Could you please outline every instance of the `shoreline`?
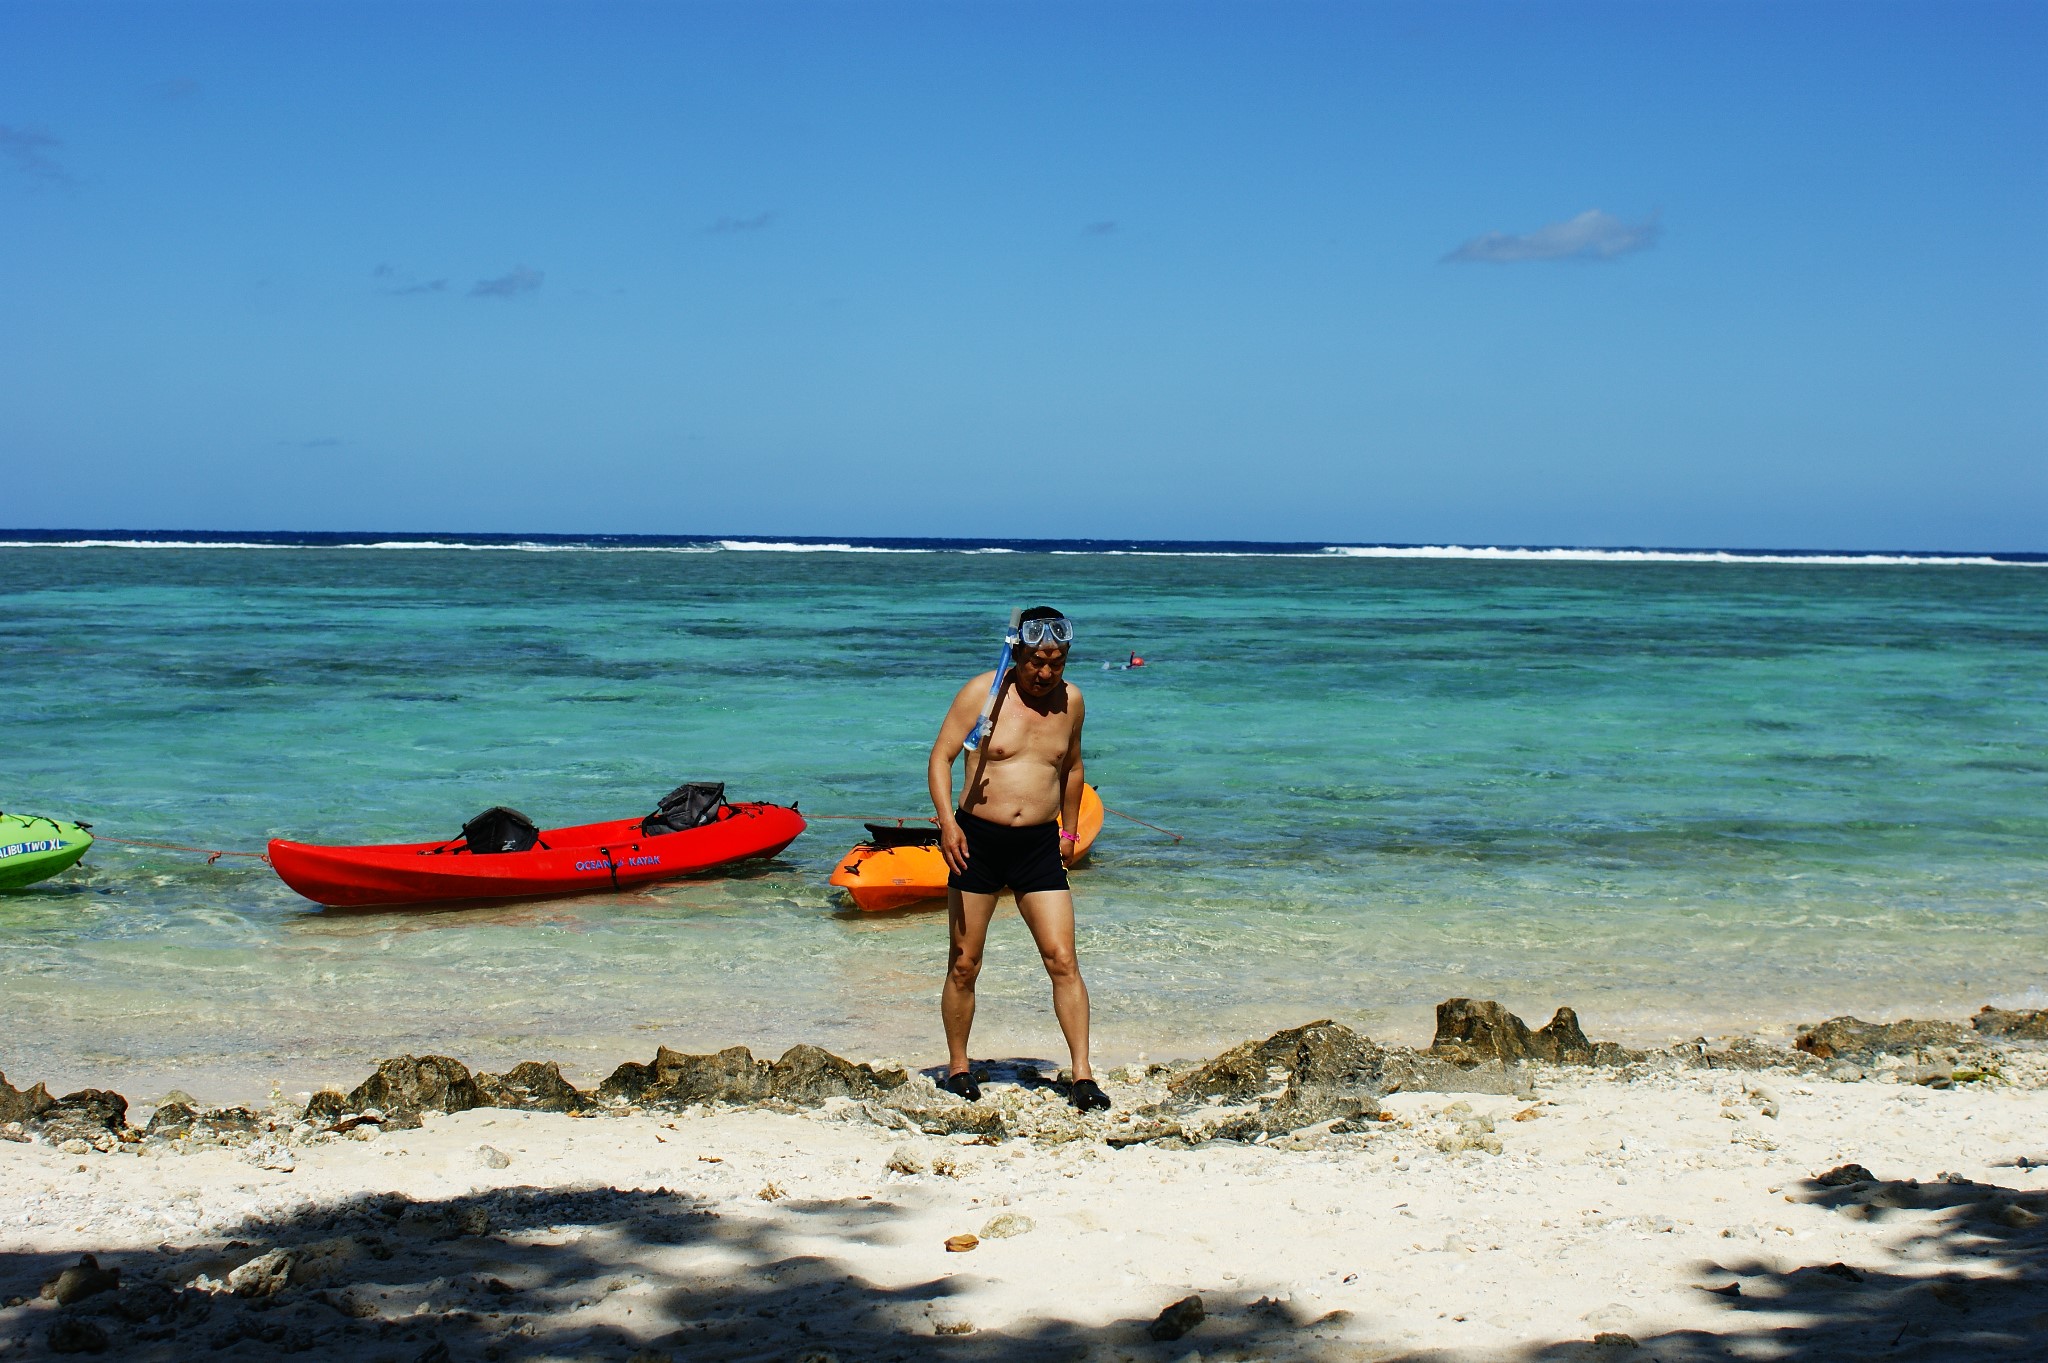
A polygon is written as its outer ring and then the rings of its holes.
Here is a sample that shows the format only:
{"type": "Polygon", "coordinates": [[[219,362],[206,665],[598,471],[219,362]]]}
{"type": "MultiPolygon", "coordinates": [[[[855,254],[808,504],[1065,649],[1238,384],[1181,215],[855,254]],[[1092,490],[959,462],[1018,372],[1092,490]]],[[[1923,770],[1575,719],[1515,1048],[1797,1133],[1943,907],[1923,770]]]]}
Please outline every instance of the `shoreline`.
{"type": "Polygon", "coordinates": [[[25,1359],[98,1342],[128,1359],[297,1356],[407,1360],[951,1357],[1434,1359],[1792,1358],[2014,1356],[2048,1338],[2048,1011],[1981,1013],[1969,1022],[1823,1023],[1784,1048],[1748,1039],[1645,1053],[1587,1038],[1568,1008],[1536,1028],[1488,1001],[1446,1000],[1428,1049],[1386,1046],[1334,1022],[1294,1027],[1197,1062],[1124,1066],[1103,1076],[1118,1110],[1082,1119],[1061,1101],[1057,1075],[996,1061],[982,1105],[947,1099],[924,1074],[855,1063],[800,1045],[778,1059],[660,1051],[579,1092],[545,1063],[487,1075],[426,1057],[393,1057],[356,1088],[228,1111],[162,1103],[138,1129],[107,1094],[71,1094],[0,1144],[0,1351],[25,1359]]]}
{"type": "MultiPolygon", "coordinates": [[[[580,1086],[593,1087],[626,1055],[655,1041],[679,1050],[716,1050],[738,1043],[764,1054],[778,1054],[792,1045],[814,1043],[880,1064],[918,1065],[920,1055],[941,1056],[934,988],[929,1026],[887,1029],[894,1038],[855,1044],[846,1038],[864,1030],[849,1023],[828,1037],[795,1029],[735,1038],[711,1024],[667,1025],[653,1021],[632,1023],[615,1031],[539,1041],[491,1040],[430,1041],[422,1037],[362,1037],[345,1052],[357,1056],[370,1048],[454,1055],[476,1070],[507,1069],[525,1060],[544,1057],[580,1086]]],[[[44,1081],[53,1091],[115,1087],[143,1102],[174,1088],[220,1106],[250,1101],[275,1091],[306,1093],[337,1084],[347,1088],[360,1061],[340,1059],[342,1047],[317,1060],[210,1056],[197,1062],[158,1057],[87,1059],[69,1045],[52,1064],[53,1047],[35,1045],[0,1054],[0,1072],[44,1081]]],[[[1702,1039],[1725,1043],[1741,1038],[1784,1047],[1811,1021],[1788,1021],[1763,1002],[1738,1014],[1722,1013],[1681,1025],[1651,1009],[1587,1009],[1605,1034],[1633,1048],[1655,1051],[1702,1039]]],[[[1094,1061],[1099,1069],[1188,1058],[1225,1049],[1247,1035],[1289,1025],[1280,1012],[1264,1008],[1237,1027],[1209,1024],[1192,1039],[1162,1040],[1166,1032],[1098,1027],[1094,1061]]],[[[1061,1046],[1050,1010],[1039,996],[1003,997],[987,991],[1008,1013],[1023,1003],[1026,1016],[982,1018],[976,1042],[1005,1055],[1041,1054],[1050,1067],[1061,1046]]],[[[1425,1002],[1319,1013],[1387,1043],[1424,1049],[1433,1038],[1425,1002]]],[[[1951,1017],[1984,1007],[2023,1012],[2048,1006],[2048,988],[1984,992],[1942,991],[1971,1001],[1965,1005],[1930,992],[1882,1012],[1918,1017],[1951,1017]]],[[[1810,1010],[1809,1019],[1880,1011],[1838,999],[1835,1007],[1810,1010]]],[[[1528,998],[1528,990],[1498,997],[1528,998]]]]}

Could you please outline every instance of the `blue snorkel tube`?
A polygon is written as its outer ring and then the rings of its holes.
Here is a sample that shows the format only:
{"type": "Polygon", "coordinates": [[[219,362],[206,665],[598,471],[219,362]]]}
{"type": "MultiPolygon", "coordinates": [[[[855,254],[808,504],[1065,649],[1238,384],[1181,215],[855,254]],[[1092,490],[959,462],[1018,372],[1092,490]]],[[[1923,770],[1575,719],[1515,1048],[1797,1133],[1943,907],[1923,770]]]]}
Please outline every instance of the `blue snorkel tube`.
{"type": "Polygon", "coordinates": [[[1022,609],[1018,608],[1012,611],[990,690],[979,717],[962,745],[966,751],[977,751],[989,731],[992,714],[1011,666],[1013,650],[1020,641],[1019,631],[1021,623],[1022,609]]]}

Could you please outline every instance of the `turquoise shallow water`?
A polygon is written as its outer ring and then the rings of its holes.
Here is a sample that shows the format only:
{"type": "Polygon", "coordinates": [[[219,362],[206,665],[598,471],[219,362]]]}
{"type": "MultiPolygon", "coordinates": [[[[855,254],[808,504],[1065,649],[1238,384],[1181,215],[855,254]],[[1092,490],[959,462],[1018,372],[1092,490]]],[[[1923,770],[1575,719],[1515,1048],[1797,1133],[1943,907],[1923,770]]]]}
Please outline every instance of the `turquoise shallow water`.
{"type": "MultiPolygon", "coordinates": [[[[1088,766],[1110,805],[1186,834],[1181,844],[1113,819],[1077,887],[1102,1057],[1196,1053],[1274,1027],[1331,1015],[1391,1038],[1426,1037],[1430,1004],[1453,993],[1497,998],[1529,1016],[1572,1003],[1594,1035],[1641,1041],[1856,1013],[1962,1015],[1984,1002],[2048,1004],[2048,573],[2033,567],[1572,562],[1049,554],[0,548],[0,807],[90,819],[107,835],[253,850],[270,835],[353,843],[440,835],[490,803],[511,803],[550,825],[637,813],[682,779],[725,779],[736,798],[800,799],[807,813],[921,813],[923,750],[951,690],[989,660],[1006,606],[1047,599],[1080,621],[1074,676],[1089,696],[1088,766]],[[1098,670],[1133,648],[1151,660],[1141,672],[1098,670]]],[[[847,913],[823,882],[858,825],[820,821],[779,860],[739,875],[618,896],[456,911],[336,914],[305,904],[258,864],[107,845],[41,892],[0,897],[0,1066],[11,1078],[232,1092],[357,1078],[375,1056],[432,1049],[484,1065],[551,1056],[585,1078],[653,1047],[818,1042],[858,1057],[934,1058],[943,915],[847,913]]],[[[1026,934],[1011,919],[991,945],[977,1051],[1053,1055],[1058,1041],[1026,934]]]]}

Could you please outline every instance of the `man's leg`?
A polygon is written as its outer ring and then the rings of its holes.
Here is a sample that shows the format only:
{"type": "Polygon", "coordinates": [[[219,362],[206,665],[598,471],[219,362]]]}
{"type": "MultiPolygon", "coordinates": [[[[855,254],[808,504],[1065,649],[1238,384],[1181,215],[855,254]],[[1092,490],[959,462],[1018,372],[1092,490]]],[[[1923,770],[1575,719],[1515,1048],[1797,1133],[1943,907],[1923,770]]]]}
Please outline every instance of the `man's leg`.
{"type": "Polygon", "coordinates": [[[1089,1058],[1089,998],[1074,952],[1075,922],[1071,893],[1064,890],[1045,890],[1019,896],[1019,908],[1039,950],[1052,985],[1055,1012],[1071,1054],[1072,1072],[1075,1082],[1093,1078],[1089,1058]]]}
{"type": "Polygon", "coordinates": [[[949,964],[942,995],[942,1016],[949,1052],[949,1075],[966,1073],[970,1066],[967,1047],[976,1007],[975,987],[981,965],[987,931],[996,903],[996,895],[948,890],[950,939],[949,964]]]}

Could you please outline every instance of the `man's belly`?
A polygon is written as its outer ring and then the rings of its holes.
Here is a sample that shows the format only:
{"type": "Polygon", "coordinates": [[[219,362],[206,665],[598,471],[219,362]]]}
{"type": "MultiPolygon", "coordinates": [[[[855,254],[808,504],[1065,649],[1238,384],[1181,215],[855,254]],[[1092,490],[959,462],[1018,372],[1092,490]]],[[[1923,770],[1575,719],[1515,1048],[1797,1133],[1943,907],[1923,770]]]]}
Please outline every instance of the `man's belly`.
{"type": "Polygon", "coordinates": [[[964,811],[990,822],[1013,826],[1029,826],[1054,822],[1060,812],[1062,794],[1058,768],[1040,761],[1017,759],[989,762],[984,768],[969,755],[969,782],[960,806],[964,811]]]}

